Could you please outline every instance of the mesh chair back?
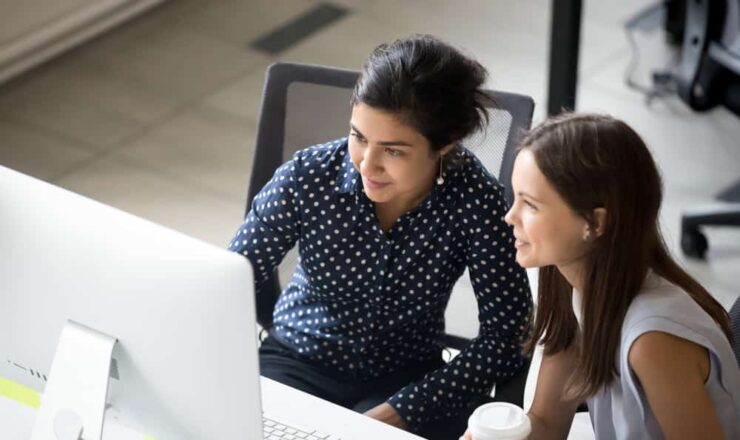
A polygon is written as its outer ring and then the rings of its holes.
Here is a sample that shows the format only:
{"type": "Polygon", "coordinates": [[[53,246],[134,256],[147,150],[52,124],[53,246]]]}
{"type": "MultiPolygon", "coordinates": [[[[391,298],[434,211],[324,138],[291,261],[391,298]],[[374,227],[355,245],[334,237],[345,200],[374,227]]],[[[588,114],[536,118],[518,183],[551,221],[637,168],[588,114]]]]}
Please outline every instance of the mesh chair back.
{"type": "MultiPolygon", "coordinates": [[[[270,66],[267,71],[261,112],[257,135],[256,150],[248,193],[246,212],[250,209],[253,198],[272,176],[275,170],[300,149],[347,135],[349,131],[350,95],[360,72],[319,66],[285,63],[278,63],[270,66]]],[[[475,133],[463,142],[506,187],[508,202],[512,199],[510,183],[516,146],[523,131],[529,128],[534,106],[532,99],[526,96],[494,91],[490,93],[496,103],[496,108],[489,109],[491,123],[484,132],[475,133]]],[[[259,323],[267,329],[271,326],[273,308],[279,294],[292,273],[296,263],[296,255],[294,249],[285,259],[274,276],[261,291],[265,292],[256,298],[259,323]]]]}

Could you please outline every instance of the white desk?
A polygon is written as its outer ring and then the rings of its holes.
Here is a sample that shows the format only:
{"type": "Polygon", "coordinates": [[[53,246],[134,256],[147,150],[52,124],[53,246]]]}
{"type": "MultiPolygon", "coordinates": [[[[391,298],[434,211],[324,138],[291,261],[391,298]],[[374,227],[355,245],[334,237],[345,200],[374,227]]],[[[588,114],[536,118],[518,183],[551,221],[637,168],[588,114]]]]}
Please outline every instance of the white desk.
{"type": "MultiPolygon", "coordinates": [[[[351,440],[420,440],[420,437],[379,422],[347,409],[265,378],[261,378],[263,412],[269,417],[287,423],[293,423],[298,427],[313,428],[342,439],[351,440]]],[[[0,437],[4,440],[29,440],[36,410],[4,397],[0,396],[0,437]]],[[[580,440],[593,439],[593,432],[587,414],[577,414],[568,440],[580,440]]],[[[146,440],[145,436],[136,433],[122,426],[108,423],[105,429],[105,440],[146,440]]]]}
{"type": "Polygon", "coordinates": [[[311,395],[266,378],[261,378],[263,412],[267,417],[288,423],[293,422],[300,427],[313,428],[345,440],[421,440],[422,438],[337,405],[328,402],[311,395]]]}
{"type": "MultiPolygon", "coordinates": [[[[278,421],[297,427],[312,428],[331,435],[342,440],[418,440],[422,438],[364,416],[360,414],[281,384],[266,378],[261,378],[261,389],[263,411],[266,416],[278,421]]],[[[29,440],[36,412],[34,408],[20,403],[0,395],[0,440],[29,440]]],[[[107,419],[104,431],[104,440],[144,440],[148,438],[125,427],[111,422],[107,419]]]]}

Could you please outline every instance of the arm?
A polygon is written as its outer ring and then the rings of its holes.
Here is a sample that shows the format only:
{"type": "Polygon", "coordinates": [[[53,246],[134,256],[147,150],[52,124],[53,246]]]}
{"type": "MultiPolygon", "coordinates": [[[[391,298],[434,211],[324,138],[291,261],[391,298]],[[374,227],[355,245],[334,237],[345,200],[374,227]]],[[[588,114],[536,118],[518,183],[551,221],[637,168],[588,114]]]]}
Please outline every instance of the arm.
{"type": "Polygon", "coordinates": [[[563,399],[565,392],[565,386],[576,365],[575,347],[571,347],[567,350],[551,355],[544,355],[537,382],[534,400],[529,412],[529,416],[532,426],[531,440],[566,439],[569,433],[573,418],[579,403],[578,401],[567,401],[563,399]]]}
{"type": "Polygon", "coordinates": [[[299,232],[299,226],[298,195],[296,191],[296,170],[298,159],[294,158],[280,167],[275,173],[273,177],[254,198],[249,212],[246,218],[228,245],[228,249],[246,256],[253,266],[255,282],[257,287],[269,277],[288,251],[293,247],[298,238],[299,232]]]}
{"type": "Polygon", "coordinates": [[[628,359],[630,367],[638,379],[645,393],[649,405],[667,439],[723,439],[724,435],[718,418],[711,401],[705,390],[704,385],[710,371],[710,362],[707,350],[703,347],[681,338],[663,332],[648,332],[637,338],[630,348],[628,359]]]}
{"type": "MultiPolygon", "coordinates": [[[[532,428],[529,440],[567,439],[578,402],[569,402],[563,400],[565,384],[575,367],[576,360],[575,351],[572,347],[567,350],[556,354],[543,356],[538,377],[534,401],[528,414],[532,428]]],[[[467,431],[460,440],[475,440],[467,431]]]]}
{"type": "Polygon", "coordinates": [[[478,304],[480,327],[479,335],[456,357],[449,363],[425,376],[423,380],[410,384],[391,397],[388,402],[396,409],[413,430],[427,422],[433,417],[454,416],[477,400],[488,395],[494,383],[507,380],[521,368],[524,362],[520,342],[527,328],[532,301],[526,273],[515,261],[513,239],[509,226],[502,221],[507,207],[498,188],[494,188],[467,212],[466,218],[471,219],[467,225],[471,233],[468,237],[468,257],[470,274],[478,304]]]}
{"type": "Polygon", "coordinates": [[[400,415],[389,403],[385,402],[365,412],[364,415],[398,428],[404,430],[408,430],[408,426],[404,420],[400,415]]]}

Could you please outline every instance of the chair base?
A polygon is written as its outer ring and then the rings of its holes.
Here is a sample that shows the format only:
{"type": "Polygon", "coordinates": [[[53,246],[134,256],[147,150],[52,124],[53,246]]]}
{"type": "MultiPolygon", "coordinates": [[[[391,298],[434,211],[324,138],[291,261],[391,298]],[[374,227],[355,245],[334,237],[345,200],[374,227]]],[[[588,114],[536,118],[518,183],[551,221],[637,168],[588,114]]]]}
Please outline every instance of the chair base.
{"type": "Polygon", "coordinates": [[[740,180],[732,186],[728,188],[718,195],[718,199],[731,203],[725,205],[693,210],[683,215],[681,221],[681,248],[686,255],[693,258],[704,259],[708,248],[708,241],[705,235],[700,230],[700,226],[740,226],[740,180]]]}

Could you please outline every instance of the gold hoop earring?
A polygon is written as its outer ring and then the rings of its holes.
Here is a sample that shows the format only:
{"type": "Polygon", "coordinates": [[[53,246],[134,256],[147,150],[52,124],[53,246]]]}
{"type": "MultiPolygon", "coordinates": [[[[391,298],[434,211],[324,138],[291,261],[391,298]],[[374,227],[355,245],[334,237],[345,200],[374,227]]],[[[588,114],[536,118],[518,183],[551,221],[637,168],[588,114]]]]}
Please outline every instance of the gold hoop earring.
{"type": "Polygon", "coordinates": [[[444,183],[443,170],[443,164],[444,156],[440,156],[440,167],[438,176],[436,180],[437,185],[441,185],[444,183]]]}

